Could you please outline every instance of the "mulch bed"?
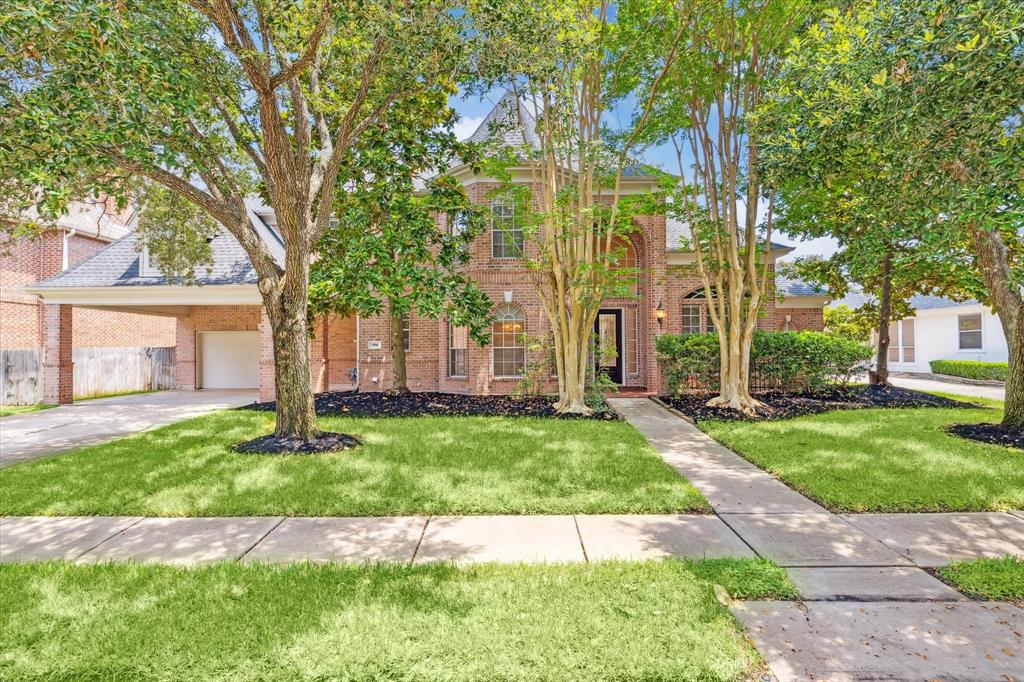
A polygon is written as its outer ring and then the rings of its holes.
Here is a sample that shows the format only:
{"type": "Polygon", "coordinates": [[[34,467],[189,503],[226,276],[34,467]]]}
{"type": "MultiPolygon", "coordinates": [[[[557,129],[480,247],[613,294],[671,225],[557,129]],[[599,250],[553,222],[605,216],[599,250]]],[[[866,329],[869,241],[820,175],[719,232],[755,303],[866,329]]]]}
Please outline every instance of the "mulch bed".
{"type": "Polygon", "coordinates": [[[896,387],[861,387],[839,388],[821,392],[799,394],[779,392],[758,393],[754,396],[766,404],[766,408],[754,418],[732,409],[708,407],[706,403],[712,396],[708,394],[688,394],[677,396],[664,396],[660,399],[673,408],[697,421],[707,420],[746,421],[778,420],[839,410],[873,408],[964,407],[965,403],[947,398],[896,387]]]}
{"type": "Polygon", "coordinates": [[[347,434],[332,432],[322,432],[314,439],[305,440],[293,437],[280,437],[272,435],[264,436],[237,444],[234,448],[237,452],[248,454],[313,454],[340,451],[358,446],[362,442],[357,438],[347,434]]]}
{"type": "MultiPolygon", "coordinates": [[[[556,415],[550,396],[514,398],[507,396],[483,396],[434,392],[391,394],[380,392],[347,392],[320,393],[315,398],[315,413],[320,416],[392,417],[448,416],[550,417],[607,420],[617,420],[618,416],[608,407],[597,408],[591,415],[556,415]]],[[[275,401],[251,404],[243,409],[270,411],[275,410],[275,401]]]]}
{"type": "Polygon", "coordinates": [[[964,424],[954,425],[948,428],[948,432],[963,438],[980,442],[1005,446],[1024,450],[1024,429],[1007,428],[999,424],[982,423],[978,424],[964,424]]]}

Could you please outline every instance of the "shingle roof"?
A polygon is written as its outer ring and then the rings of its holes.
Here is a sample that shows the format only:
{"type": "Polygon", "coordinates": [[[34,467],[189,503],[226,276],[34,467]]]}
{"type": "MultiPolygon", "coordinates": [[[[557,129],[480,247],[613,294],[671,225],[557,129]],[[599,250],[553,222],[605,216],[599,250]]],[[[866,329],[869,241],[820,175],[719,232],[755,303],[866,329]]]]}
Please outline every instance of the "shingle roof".
{"type": "MultiPolygon", "coordinates": [[[[165,277],[141,277],[140,272],[140,254],[138,234],[132,232],[86,259],[51,279],[36,284],[32,288],[107,287],[136,286],[159,286],[177,283],[165,277]]],[[[257,276],[246,253],[236,239],[226,231],[222,231],[210,241],[213,260],[212,266],[197,267],[195,283],[211,285],[252,284],[257,283],[257,276]]],[[[252,210],[253,203],[250,207],[250,219],[257,231],[263,238],[275,259],[283,266],[283,245],[275,231],[252,210]]]]}
{"type": "Polygon", "coordinates": [[[540,148],[540,141],[536,131],[537,123],[535,117],[511,90],[505,94],[486,116],[468,140],[475,143],[498,142],[506,146],[517,147],[523,146],[524,142],[534,149],[540,148]]]}
{"type": "MultiPolygon", "coordinates": [[[[689,251],[681,246],[684,239],[689,240],[689,231],[685,223],[677,219],[669,218],[666,221],[666,249],[670,251],[689,251]]],[[[780,250],[792,251],[795,247],[772,241],[771,245],[773,249],[780,250]]]]}
{"type": "MultiPolygon", "coordinates": [[[[929,295],[916,295],[909,300],[910,306],[917,311],[921,311],[937,309],[954,308],[978,305],[978,301],[973,299],[960,302],[944,297],[929,295]]],[[[831,306],[845,305],[851,308],[856,308],[876,298],[859,291],[851,291],[844,297],[832,302],[831,306]]]]}
{"type": "Polygon", "coordinates": [[[828,292],[825,288],[813,283],[797,279],[777,275],[775,282],[777,292],[781,293],[786,297],[811,296],[827,296],[828,292]]]}

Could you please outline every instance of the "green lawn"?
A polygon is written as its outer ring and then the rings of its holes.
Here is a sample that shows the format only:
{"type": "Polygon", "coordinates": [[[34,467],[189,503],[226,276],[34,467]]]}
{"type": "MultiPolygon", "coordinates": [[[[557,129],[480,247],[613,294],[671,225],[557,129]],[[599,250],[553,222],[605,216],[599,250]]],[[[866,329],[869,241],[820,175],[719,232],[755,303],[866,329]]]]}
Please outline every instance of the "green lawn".
{"type": "Polygon", "coordinates": [[[656,513],[709,510],[701,494],[666,465],[637,431],[624,422],[481,417],[384,419],[321,418],[321,428],[355,434],[365,441],[359,448],[330,454],[285,456],[241,454],[231,451],[231,445],[272,430],[273,414],[248,411],[223,411],[57,457],[0,469],[0,515],[78,515],[219,516],[241,515],[350,516],[431,514],[656,513]]]}
{"type": "Polygon", "coordinates": [[[763,561],[718,560],[695,563],[671,561],[540,566],[413,567],[297,564],[287,567],[227,564],[195,569],[135,565],[16,564],[0,566],[0,677],[6,679],[290,680],[294,679],[397,680],[747,680],[763,667],[756,653],[713,593],[712,582],[754,597],[792,597],[794,590],[782,570],[763,561]]]}
{"type": "Polygon", "coordinates": [[[981,559],[959,562],[941,568],[937,571],[943,579],[968,595],[995,600],[1024,600],[1024,557],[1006,557],[998,559],[981,559]]]}
{"type": "Polygon", "coordinates": [[[14,415],[28,413],[48,409],[57,406],[52,404],[39,403],[30,405],[0,405],[0,418],[14,415]]]}
{"type": "Polygon", "coordinates": [[[774,422],[704,422],[700,427],[727,446],[833,511],[866,512],[984,511],[1024,508],[1024,451],[974,442],[947,434],[943,427],[956,423],[998,421],[1002,414],[997,407],[975,408],[966,405],[961,409],[877,409],[840,411],[774,422]]]}

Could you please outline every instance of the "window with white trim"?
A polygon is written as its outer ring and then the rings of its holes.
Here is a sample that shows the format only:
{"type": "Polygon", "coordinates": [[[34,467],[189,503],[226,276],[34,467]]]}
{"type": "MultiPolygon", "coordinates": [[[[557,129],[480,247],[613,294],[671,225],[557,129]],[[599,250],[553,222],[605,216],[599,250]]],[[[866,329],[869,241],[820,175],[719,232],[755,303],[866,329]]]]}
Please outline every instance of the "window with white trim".
{"type": "Polygon", "coordinates": [[[161,277],[162,275],[157,261],[154,255],[147,246],[143,246],[139,262],[139,277],[161,277]]]}
{"type": "Polygon", "coordinates": [[[685,335],[702,333],[702,304],[696,303],[683,303],[682,308],[681,320],[682,326],[682,334],[685,335]]]}
{"type": "Polygon", "coordinates": [[[889,326],[889,338],[888,361],[896,363],[912,363],[916,362],[915,343],[915,318],[907,318],[902,320],[891,322],[889,326]]]}
{"type": "Polygon", "coordinates": [[[496,310],[494,320],[492,324],[492,374],[496,377],[519,377],[524,373],[526,352],[525,343],[525,317],[521,310],[512,304],[504,304],[496,310]]]}
{"type": "Polygon", "coordinates": [[[406,314],[401,317],[403,342],[403,348],[407,353],[410,349],[411,345],[411,335],[410,318],[408,314],[406,314]]]}
{"type": "Polygon", "coordinates": [[[449,323],[448,344],[448,376],[454,378],[465,378],[467,375],[467,359],[468,329],[464,326],[457,327],[449,323]]]}
{"type": "Polygon", "coordinates": [[[982,350],[983,346],[982,331],[982,317],[981,313],[968,314],[958,315],[958,346],[959,350],[982,350]]]}
{"type": "Polygon", "coordinates": [[[492,242],[492,257],[496,259],[521,258],[524,253],[524,236],[521,221],[517,215],[514,197],[507,195],[496,199],[492,203],[492,224],[491,228],[492,242]]]}

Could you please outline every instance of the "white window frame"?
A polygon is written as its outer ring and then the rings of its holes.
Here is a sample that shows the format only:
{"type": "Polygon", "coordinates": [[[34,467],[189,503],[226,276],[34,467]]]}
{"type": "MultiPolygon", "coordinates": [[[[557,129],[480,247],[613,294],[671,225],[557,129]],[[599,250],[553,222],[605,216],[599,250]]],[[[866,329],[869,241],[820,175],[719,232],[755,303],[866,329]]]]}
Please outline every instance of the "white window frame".
{"type": "Polygon", "coordinates": [[[961,313],[956,316],[957,352],[968,353],[985,353],[984,315],[980,312],[976,313],[961,313]],[[961,318],[970,317],[977,316],[979,320],[979,329],[977,330],[980,338],[980,345],[976,348],[966,348],[962,347],[962,332],[960,328],[960,322],[961,318]]]}
{"type": "MultiPolygon", "coordinates": [[[[491,241],[491,258],[497,260],[514,260],[523,258],[525,254],[525,237],[522,227],[517,225],[516,207],[514,198],[510,194],[494,199],[491,203],[491,227],[490,231],[491,241]],[[499,207],[503,209],[512,208],[511,228],[499,227],[496,217],[496,211],[499,207]],[[508,239],[513,238],[517,233],[519,237],[519,254],[506,255],[509,245],[508,239]],[[497,242],[495,236],[499,230],[502,234],[502,255],[496,255],[497,242]]],[[[508,219],[503,217],[502,222],[508,219]]]]}
{"type": "MultiPolygon", "coordinates": [[[[890,324],[895,327],[896,331],[895,336],[890,329],[889,348],[890,353],[895,347],[897,359],[889,359],[888,362],[898,364],[917,364],[917,351],[916,338],[917,334],[916,323],[916,317],[910,317],[897,320],[893,320],[890,324]],[[913,328],[914,342],[914,346],[905,346],[903,341],[904,331],[903,323],[909,320],[913,328]],[[914,360],[908,362],[905,358],[905,348],[912,348],[914,352],[914,360]]],[[[872,336],[876,336],[875,331],[872,336]]]]}
{"type": "Polygon", "coordinates": [[[493,329],[494,323],[501,321],[518,321],[522,322],[522,333],[527,334],[526,317],[524,311],[513,304],[503,304],[496,309],[494,319],[492,323],[491,366],[491,374],[494,379],[519,379],[525,374],[526,364],[526,344],[524,341],[521,345],[511,346],[495,346],[493,342],[493,329]],[[495,350],[500,349],[510,349],[521,348],[523,352],[522,371],[518,374],[509,375],[501,374],[497,374],[495,370],[495,350]],[[509,317],[501,311],[514,311],[513,317],[509,317]]]}
{"type": "Polygon", "coordinates": [[[681,307],[680,321],[682,334],[701,334],[704,330],[704,325],[703,320],[705,312],[704,311],[705,306],[701,303],[690,302],[684,301],[681,307]],[[696,331],[687,331],[686,326],[686,313],[696,313],[696,323],[697,321],[696,331]]]}
{"type": "Polygon", "coordinates": [[[467,340],[466,345],[461,348],[457,348],[453,347],[454,333],[456,326],[449,322],[448,327],[448,337],[447,341],[448,351],[448,356],[447,377],[453,379],[464,379],[468,378],[468,329],[467,332],[467,340]],[[463,373],[452,373],[453,363],[453,352],[460,351],[463,353],[462,365],[464,370],[463,373]]]}
{"type": "Polygon", "coordinates": [[[150,251],[148,246],[144,245],[140,254],[139,267],[139,276],[143,278],[151,278],[162,277],[163,275],[158,266],[150,262],[150,251]]]}

